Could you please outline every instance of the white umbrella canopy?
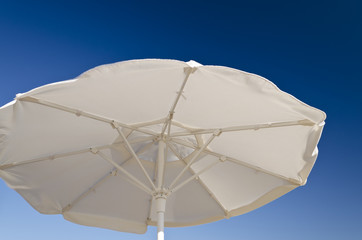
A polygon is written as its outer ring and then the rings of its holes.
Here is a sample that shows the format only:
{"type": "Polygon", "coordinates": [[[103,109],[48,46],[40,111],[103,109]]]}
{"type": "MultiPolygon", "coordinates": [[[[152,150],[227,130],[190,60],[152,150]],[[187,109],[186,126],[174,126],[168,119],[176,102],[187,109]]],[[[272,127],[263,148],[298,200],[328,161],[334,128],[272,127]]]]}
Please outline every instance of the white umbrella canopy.
{"type": "Polygon", "coordinates": [[[84,73],[75,79],[43,86],[17,96],[14,101],[0,108],[0,175],[9,187],[17,191],[38,211],[45,214],[63,214],[64,218],[75,223],[133,233],[144,233],[149,225],[158,225],[159,239],[163,239],[163,225],[170,227],[197,225],[239,215],[259,207],[306,183],[307,178],[315,162],[318,153],[317,146],[324,125],[325,113],[306,104],[277,88],[273,83],[262,77],[230,68],[218,66],[204,66],[193,61],[187,62],[172,60],[149,59],[128,61],[99,66],[84,73]]]}

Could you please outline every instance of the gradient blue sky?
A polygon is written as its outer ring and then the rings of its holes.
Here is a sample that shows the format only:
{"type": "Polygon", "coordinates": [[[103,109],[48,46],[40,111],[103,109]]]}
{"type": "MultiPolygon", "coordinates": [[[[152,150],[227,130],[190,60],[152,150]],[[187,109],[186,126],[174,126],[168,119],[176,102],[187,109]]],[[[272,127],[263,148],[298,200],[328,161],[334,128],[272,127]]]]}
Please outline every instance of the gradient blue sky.
{"type": "MultiPolygon", "coordinates": [[[[205,225],[183,228],[166,228],[166,239],[246,239],[250,240],[271,239],[313,240],[318,239],[361,239],[362,233],[362,94],[362,3],[358,1],[227,1],[154,1],[0,1],[0,106],[10,101],[18,94],[44,84],[74,78],[84,71],[97,65],[132,59],[151,58],[164,58],[188,61],[192,59],[203,64],[223,65],[258,74],[274,82],[278,87],[305,102],[326,112],[327,116],[325,129],[319,144],[320,155],[306,185],[261,208],[241,216],[205,225]]],[[[151,227],[145,235],[127,234],[113,231],[87,227],[67,222],[57,215],[43,215],[36,212],[14,191],[10,189],[0,179],[0,235],[2,240],[17,239],[156,239],[155,228],[151,227]]]]}

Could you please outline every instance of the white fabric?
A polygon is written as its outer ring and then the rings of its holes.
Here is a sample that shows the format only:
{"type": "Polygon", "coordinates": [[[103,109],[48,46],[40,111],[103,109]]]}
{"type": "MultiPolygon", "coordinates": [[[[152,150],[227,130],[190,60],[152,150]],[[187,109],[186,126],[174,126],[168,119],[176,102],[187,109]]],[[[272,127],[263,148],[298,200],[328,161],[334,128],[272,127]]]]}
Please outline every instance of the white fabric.
{"type": "MultiPolygon", "coordinates": [[[[205,223],[245,213],[263,205],[305,183],[317,156],[317,146],[326,117],[323,112],[307,105],[279,89],[271,82],[259,76],[226,67],[214,66],[203,66],[193,61],[188,63],[172,60],[151,59],[121,62],[97,67],[86,72],[73,80],[46,85],[17,96],[17,100],[0,108],[0,175],[8,185],[19,193],[39,212],[49,214],[63,214],[65,219],[76,223],[141,234],[147,230],[147,225],[156,225],[157,217],[154,198],[131,182],[129,178],[100,156],[86,149],[96,148],[137,178],[148,188],[153,190],[141,168],[122,142],[118,132],[109,123],[88,117],[82,114],[87,113],[109,120],[138,127],[140,131],[133,131],[126,128],[122,129],[151,179],[156,179],[155,173],[159,136],[176,96],[180,94],[171,123],[171,134],[206,129],[221,129],[229,127],[281,122],[306,121],[310,123],[286,126],[224,132],[217,136],[177,182],[176,186],[213,163],[217,164],[196,177],[167,198],[165,217],[165,226],[185,226],[205,223]],[[62,110],[34,102],[34,98],[60,105],[77,113],[62,110]],[[191,66],[192,70],[182,93],[180,88],[186,77],[191,66]],[[31,160],[36,161],[19,164],[31,160]]],[[[212,134],[180,136],[165,140],[175,151],[168,148],[163,185],[166,189],[212,134]]]]}

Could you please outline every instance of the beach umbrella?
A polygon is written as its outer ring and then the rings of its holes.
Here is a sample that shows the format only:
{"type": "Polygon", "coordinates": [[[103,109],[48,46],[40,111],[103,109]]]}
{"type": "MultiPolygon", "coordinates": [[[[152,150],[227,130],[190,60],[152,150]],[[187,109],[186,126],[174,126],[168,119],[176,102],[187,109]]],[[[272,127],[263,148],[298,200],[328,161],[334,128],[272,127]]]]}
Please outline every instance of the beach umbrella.
{"type": "Polygon", "coordinates": [[[65,219],[75,223],[133,233],[144,233],[149,225],[158,226],[158,239],[164,239],[164,227],[192,226],[240,215],[257,208],[304,184],[314,164],[318,153],[317,146],[326,117],[323,112],[304,103],[277,88],[273,83],[257,75],[222,66],[204,66],[194,61],[186,62],[171,60],[147,59],[120,62],[96,67],[71,80],[46,85],[16,96],[15,100],[0,108],[0,177],[38,211],[45,214],[62,214],[65,219]]]}

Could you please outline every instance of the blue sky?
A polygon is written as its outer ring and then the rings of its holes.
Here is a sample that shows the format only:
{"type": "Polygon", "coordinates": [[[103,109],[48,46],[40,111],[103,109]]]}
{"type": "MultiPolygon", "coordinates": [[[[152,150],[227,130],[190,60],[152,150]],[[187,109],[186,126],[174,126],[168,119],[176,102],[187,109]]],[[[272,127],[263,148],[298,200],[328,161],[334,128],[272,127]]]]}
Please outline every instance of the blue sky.
{"type": "MultiPolygon", "coordinates": [[[[0,1],[0,106],[10,101],[17,94],[48,83],[74,78],[88,69],[98,65],[131,59],[160,58],[197,61],[203,64],[222,65],[239,69],[266,77],[283,90],[305,102],[326,112],[327,116],[326,125],[319,146],[320,154],[306,185],[261,208],[241,216],[205,225],[185,228],[166,228],[166,239],[252,239],[359,239],[362,235],[362,180],[360,170],[362,166],[362,80],[360,72],[362,68],[362,4],[358,1],[219,1],[114,1],[0,1]]],[[[155,229],[151,227],[146,235],[129,234],[77,225],[63,220],[61,216],[39,214],[33,209],[14,191],[10,189],[0,179],[0,225],[1,239],[102,239],[106,238],[129,239],[155,239],[155,229]]]]}

